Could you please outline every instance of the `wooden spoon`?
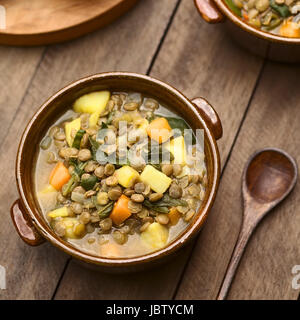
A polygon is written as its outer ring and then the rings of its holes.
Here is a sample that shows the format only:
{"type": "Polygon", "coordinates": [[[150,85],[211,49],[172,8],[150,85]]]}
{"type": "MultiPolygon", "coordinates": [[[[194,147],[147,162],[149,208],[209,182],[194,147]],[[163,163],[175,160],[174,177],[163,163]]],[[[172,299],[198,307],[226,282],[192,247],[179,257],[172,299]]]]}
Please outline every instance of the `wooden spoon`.
{"type": "Polygon", "coordinates": [[[242,189],[244,208],[242,227],[221,287],[218,295],[217,300],[224,300],[226,297],[247,243],[256,227],[265,215],[269,212],[289,194],[295,185],[297,180],[297,165],[294,159],[284,151],[272,148],[268,148],[259,151],[253,154],[246,165],[243,173],[242,184],[242,189]]]}

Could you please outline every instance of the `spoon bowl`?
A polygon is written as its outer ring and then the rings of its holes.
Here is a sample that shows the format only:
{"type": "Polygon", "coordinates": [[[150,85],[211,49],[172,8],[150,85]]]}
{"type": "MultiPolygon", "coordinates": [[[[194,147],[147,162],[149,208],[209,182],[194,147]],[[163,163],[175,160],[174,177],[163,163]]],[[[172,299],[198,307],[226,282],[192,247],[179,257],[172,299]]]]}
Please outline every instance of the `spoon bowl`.
{"type": "Polygon", "coordinates": [[[254,154],[250,159],[244,171],[243,188],[243,196],[248,196],[260,203],[267,203],[278,202],[285,198],[294,186],[297,178],[297,166],[295,160],[285,152],[281,150],[272,148],[274,149],[264,149],[254,154]]]}
{"type": "Polygon", "coordinates": [[[297,165],[294,159],[284,151],[276,148],[267,148],[256,152],[249,159],[245,167],[242,180],[242,188],[244,207],[243,220],[238,239],[236,244],[228,267],[221,287],[218,295],[217,300],[225,300],[238,266],[246,246],[253,232],[264,216],[268,213],[290,193],[296,184],[298,174],[297,165]]]}

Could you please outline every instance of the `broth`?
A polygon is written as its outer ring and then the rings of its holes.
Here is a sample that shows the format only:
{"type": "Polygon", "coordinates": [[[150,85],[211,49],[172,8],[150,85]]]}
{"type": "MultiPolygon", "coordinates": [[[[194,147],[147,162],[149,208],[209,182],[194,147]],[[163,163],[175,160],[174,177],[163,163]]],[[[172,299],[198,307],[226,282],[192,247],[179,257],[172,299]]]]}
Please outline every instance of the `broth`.
{"type": "Polygon", "coordinates": [[[161,249],[180,235],[192,220],[204,199],[207,176],[203,149],[196,147],[196,136],[183,135],[183,129],[190,129],[185,121],[152,98],[145,97],[138,93],[111,93],[103,91],[85,95],[74,102],[73,109],[70,109],[53,124],[41,142],[35,170],[35,191],[41,211],[57,235],[81,250],[98,256],[115,258],[139,256],[161,249]],[[127,138],[125,151],[128,158],[122,156],[121,141],[125,135],[120,131],[125,129],[127,138]],[[159,163],[153,163],[151,157],[157,153],[159,163]],[[111,143],[110,139],[112,134],[119,143],[111,143]],[[136,153],[132,158],[128,156],[134,148],[136,153]],[[153,144],[149,150],[149,140],[153,144]],[[122,130],[123,122],[127,125],[122,130]]]}

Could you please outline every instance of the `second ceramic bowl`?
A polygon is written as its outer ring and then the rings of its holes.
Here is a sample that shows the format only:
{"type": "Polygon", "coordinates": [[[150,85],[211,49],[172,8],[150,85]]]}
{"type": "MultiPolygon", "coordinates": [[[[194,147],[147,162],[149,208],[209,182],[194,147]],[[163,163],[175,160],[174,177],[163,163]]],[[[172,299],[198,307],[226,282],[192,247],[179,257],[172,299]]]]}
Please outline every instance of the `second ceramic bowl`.
{"type": "Polygon", "coordinates": [[[232,38],[242,46],[254,53],[272,60],[286,62],[300,62],[300,38],[288,38],[262,31],[248,24],[234,14],[229,8],[223,0],[194,0],[197,8],[203,19],[209,23],[225,23],[226,26],[232,38]]]}

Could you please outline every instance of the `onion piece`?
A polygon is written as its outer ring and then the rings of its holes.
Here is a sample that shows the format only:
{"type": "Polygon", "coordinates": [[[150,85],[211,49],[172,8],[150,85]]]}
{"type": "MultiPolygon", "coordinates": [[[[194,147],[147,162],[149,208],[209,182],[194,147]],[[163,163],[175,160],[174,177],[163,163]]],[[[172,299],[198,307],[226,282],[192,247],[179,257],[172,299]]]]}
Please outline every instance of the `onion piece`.
{"type": "Polygon", "coordinates": [[[72,200],[79,203],[83,203],[85,200],[84,194],[77,192],[72,192],[71,196],[71,200],[72,200]]]}

